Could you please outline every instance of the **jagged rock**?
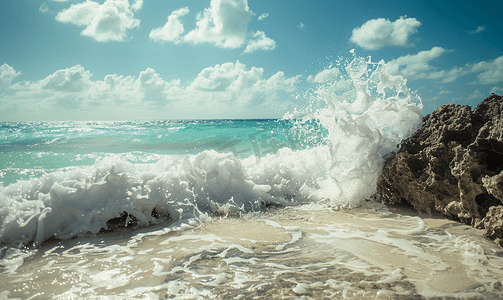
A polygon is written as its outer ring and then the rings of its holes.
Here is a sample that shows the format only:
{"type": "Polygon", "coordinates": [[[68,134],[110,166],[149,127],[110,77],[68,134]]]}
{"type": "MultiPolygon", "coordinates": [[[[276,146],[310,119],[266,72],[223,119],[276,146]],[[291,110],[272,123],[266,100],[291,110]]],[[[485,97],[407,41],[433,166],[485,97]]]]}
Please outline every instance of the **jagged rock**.
{"type": "Polygon", "coordinates": [[[411,204],[418,211],[428,213],[439,212],[450,218],[459,220],[478,228],[485,228],[487,237],[503,240],[503,230],[501,224],[497,231],[492,224],[503,223],[503,145],[503,97],[493,94],[484,100],[471,112],[471,107],[451,104],[439,107],[432,114],[425,117],[423,126],[410,137],[402,142],[400,150],[386,161],[377,183],[377,194],[383,199],[391,202],[411,204]],[[501,207],[498,214],[493,207],[501,207]]]}
{"type": "Polygon", "coordinates": [[[489,209],[484,221],[485,231],[484,235],[490,238],[495,239],[497,243],[501,246],[503,246],[503,206],[494,206],[489,209]]]}
{"type": "Polygon", "coordinates": [[[502,201],[503,201],[503,171],[499,174],[491,177],[487,176],[485,176],[482,180],[484,186],[489,193],[498,199],[502,201]]]}

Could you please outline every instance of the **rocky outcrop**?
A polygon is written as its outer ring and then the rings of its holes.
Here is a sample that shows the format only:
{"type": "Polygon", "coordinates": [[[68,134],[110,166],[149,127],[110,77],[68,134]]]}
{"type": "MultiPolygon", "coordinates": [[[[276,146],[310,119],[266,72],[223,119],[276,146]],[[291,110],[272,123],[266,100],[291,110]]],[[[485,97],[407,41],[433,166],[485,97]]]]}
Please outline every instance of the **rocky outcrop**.
{"type": "Polygon", "coordinates": [[[503,247],[503,206],[491,206],[484,220],[485,231],[484,235],[489,238],[495,239],[495,242],[499,245],[503,247]]]}
{"type": "Polygon", "coordinates": [[[439,107],[432,114],[425,116],[423,126],[410,137],[402,142],[400,150],[386,161],[377,183],[377,194],[384,200],[396,203],[408,203],[420,212],[430,213],[439,212],[452,219],[457,219],[478,228],[485,228],[485,235],[503,243],[503,97],[493,94],[484,100],[472,111],[471,107],[451,104],[439,107]]]}

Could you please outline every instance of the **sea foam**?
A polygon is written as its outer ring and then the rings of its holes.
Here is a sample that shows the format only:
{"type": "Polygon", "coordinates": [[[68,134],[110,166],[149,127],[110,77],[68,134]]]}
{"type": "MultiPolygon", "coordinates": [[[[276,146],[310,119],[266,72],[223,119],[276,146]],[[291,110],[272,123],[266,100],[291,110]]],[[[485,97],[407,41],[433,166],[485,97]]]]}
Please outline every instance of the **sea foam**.
{"type": "Polygon", "coordinates": [[[316,100],[325,104],[303,116],[288,114],[285,118],[297,118],[300,130],[305,119],[315,120],[328,132],[324,142],[299,150],[284,147],[274,153],[259,157],[238,158],[235,154],[206,150],[194,155],[180,156],[162,155],[156,163],[134,164],[112,154],[96,161],[94,165],[59,169],[28,180],[22,180],[0,188],[0,244],[17,244],[40,243],[50,238],[68,239],[89,232],[93,234],[110,227],[109,220],[127,215],[123,227],[133,223],[139,226],[146,226],[170,220],[188,220],[199,222],[214,214],[231,215],[262,210],[271,205],[296,205],[308,202],[325,201],[340,207],[354,206],[375,192],[377,179],[386,155],[396,150],[400,141],[411,134],[422,122],[422,101],[408,89],[404,78],[388,75],[385,62],[373,63],[368,59],[356,57],[339,74],[335,80],[316,89],[316,100]]]}

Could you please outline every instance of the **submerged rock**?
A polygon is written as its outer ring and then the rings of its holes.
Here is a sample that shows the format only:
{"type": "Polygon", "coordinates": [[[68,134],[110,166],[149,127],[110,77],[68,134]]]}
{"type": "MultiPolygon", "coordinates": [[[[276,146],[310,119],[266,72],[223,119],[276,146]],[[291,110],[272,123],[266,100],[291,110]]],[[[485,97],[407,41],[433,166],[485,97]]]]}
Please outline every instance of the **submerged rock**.
{"type": "Polygon", "coordinates": [[[485,228],[485,236],[494,239],[499,243],[503,240],[503,97],[492,93],[491,96],[484,100],[472,111],[470,106],[449,104],[441,106],[425,117],[423,126],[410,137],[402,142],[400,150],[386,161],[377,183],[377,194],[386,201],[397,203],[408,203],[420,212],[428,213],[439,212],[452,219],[456,219],[478,228],[485,228]]]}

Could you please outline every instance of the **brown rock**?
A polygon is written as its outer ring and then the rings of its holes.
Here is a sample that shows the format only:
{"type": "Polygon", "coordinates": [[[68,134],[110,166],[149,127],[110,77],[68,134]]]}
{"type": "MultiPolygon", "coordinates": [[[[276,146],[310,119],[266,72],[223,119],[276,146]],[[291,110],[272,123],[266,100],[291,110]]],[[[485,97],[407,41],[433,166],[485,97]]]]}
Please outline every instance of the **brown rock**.
{"type": "Polygon", "coordinates": [[[427,213],[440,212],[446,216],[480,228],[486,227],[486,236],[503,239],[503,231],[489,234],[486,226],[502,219],[502,214],[491,213],[491,222],[486,220],[491,208],[503,204],[503,97],[493,94],[481,102],[472,112],[470,106],[465,106],[450,104],[439,107],[432,114],[425,117],[423,126],[409,138],[402,142],[400,150],[386,162],[377,183],[377,194],[386,201],[411,204],[416,210],[427,213]]]}
{"type": "Polygon", "coordinates": [[[497,175],[491,177],[486,175],[482,180],[484,186],[488,192],[496,198],[503,202],[503,171],[497,175]]]}
{"type": "Polygon", "coordinates": [[[484,224],[485,230],[484,236],[492,239],[496,239],[496,242],[503,246],[501,243],[503,241],[502,236],[503,238],[503,206],[494,206],[490,208],[484,220],[484,224]]]}

